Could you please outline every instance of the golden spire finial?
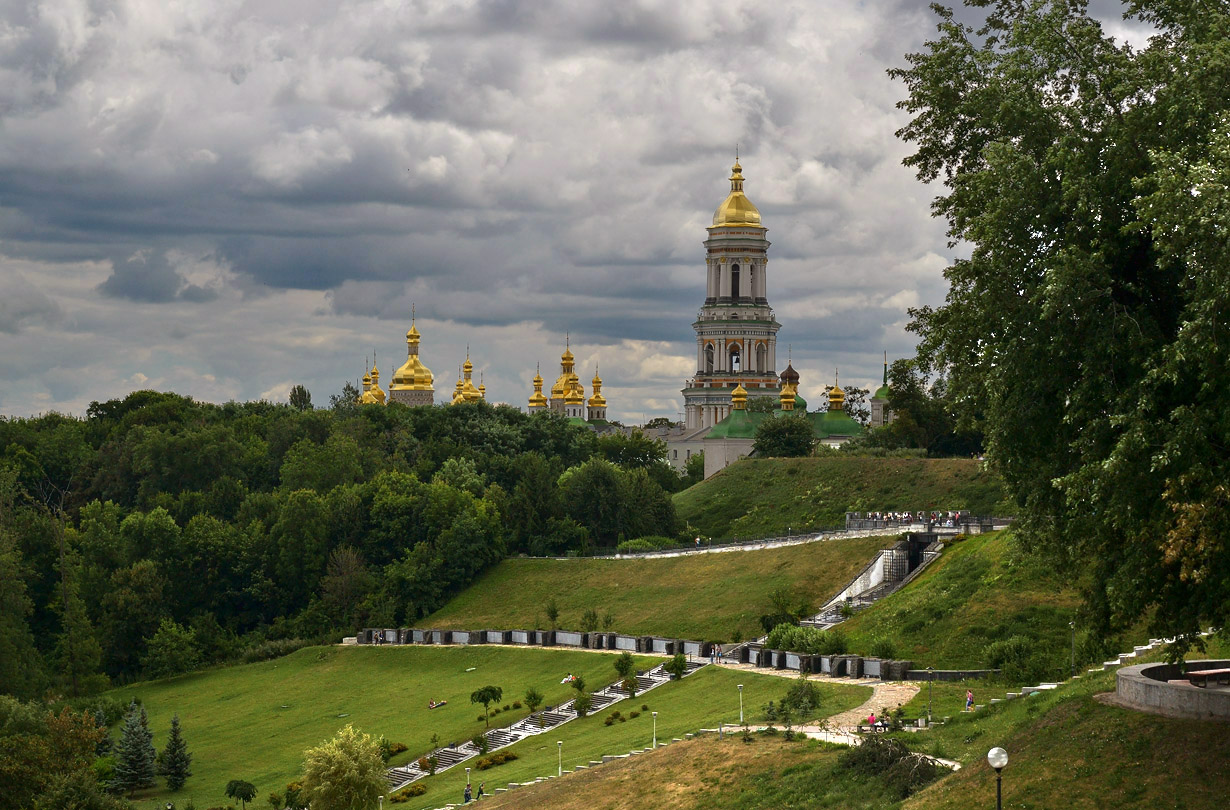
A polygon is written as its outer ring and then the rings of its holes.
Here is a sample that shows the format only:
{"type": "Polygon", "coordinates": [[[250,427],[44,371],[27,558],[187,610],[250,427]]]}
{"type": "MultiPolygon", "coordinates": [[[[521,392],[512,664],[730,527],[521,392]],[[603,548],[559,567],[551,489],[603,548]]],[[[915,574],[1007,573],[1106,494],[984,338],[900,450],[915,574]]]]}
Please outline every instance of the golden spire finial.
{"type": "Polygon", "coordinates": [[[415,305],[412,301],[412,326],[414,325],[415,319],[415,305]]]}

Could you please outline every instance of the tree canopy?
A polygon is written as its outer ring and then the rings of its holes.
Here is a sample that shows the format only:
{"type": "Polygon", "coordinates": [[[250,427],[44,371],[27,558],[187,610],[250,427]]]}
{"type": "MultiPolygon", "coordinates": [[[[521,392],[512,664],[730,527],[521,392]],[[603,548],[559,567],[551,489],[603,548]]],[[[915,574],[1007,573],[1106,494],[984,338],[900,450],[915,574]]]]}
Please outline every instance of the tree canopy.
{"type": "Polygon", "coordinates": [[[985,23],[973,27],[938,5],[938,35],[892,74],[905,83],[910,121],[898,134],[917,147],[907,161],[921,179],[945,185],[933,208],[948,221],[950,238],[970,252],[945,271],[951,288],[943,306],[912,311],[923,367],[946,372],[949,395],[966,425],[979,428],[1017,503],[1021,532],[1032,547],[1089,570],[1086,621],[1103,634],[1148,614],[1158,635],[1188,634],[1230,618],[1230,423],[1225,418],[1230,395],[1230,98],[1230,13],[1224,3],[1141,0],[1128,4],[1127,13],[1154,29],[1148,43],[1139,47],[1110,37],[1079,0],[1032,3],[978,1],[985,23]]]}
{"type": "Polygon", "coordinates": [[[786,415],[779,418],[766,419],[756,427],[753,449],[760,457],[803,457],[811,455],[817,441],[815,434],[809,421],[801,415],[795,416],[786,415]]]}
{"type": "Polygon", "coordinates": [[[315,810],[348,810],[374,806],[387,787],[385,779],[386,772],[379,739],[355,729],[348,724],[333,739],[305,752],[302,785],[302,792],[307,804],[315,810]]]}

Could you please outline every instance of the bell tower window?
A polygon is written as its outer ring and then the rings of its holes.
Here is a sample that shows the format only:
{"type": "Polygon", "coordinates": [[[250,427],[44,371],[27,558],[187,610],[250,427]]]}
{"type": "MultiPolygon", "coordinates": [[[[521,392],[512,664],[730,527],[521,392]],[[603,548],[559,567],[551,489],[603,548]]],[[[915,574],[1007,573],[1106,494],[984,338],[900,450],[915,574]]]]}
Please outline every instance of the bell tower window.
{"type": "Polygon", "coordinates": [[[705,361],[705,374],[712,374],[714,369],[714,350],[712,344],[710,344],[705,347],[704,353],[705,361]]]}
{"type": "Polygon", "coordinates": [[[731,296],[736,299],[741,297],[740,288],[740,269],[738,264],[733,264],[731,270],[731,296]]]}

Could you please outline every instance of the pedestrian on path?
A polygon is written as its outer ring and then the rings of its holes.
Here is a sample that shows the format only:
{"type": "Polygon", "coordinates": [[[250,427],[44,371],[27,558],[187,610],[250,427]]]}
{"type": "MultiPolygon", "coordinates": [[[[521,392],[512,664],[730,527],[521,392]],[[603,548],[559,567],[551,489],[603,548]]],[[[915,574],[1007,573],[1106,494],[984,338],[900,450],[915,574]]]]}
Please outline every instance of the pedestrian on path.
{"type": "Polygon", "coordinates": [[[475,799],[481,799],[485,794],[485,782],[481,782],[475,799]]]}
{"type": "Polygon", "coordinates": [[[463,803],[469,803],[472,799],[472,792],[471,785],[467,783],[464,790],[463,797],[463,803]]]}
{"type": "Polygon", "coordinates": [[[967,689],[966,704],[965,711],[972,711],[973,709],[974,703],[972,690],[967,689]]]}

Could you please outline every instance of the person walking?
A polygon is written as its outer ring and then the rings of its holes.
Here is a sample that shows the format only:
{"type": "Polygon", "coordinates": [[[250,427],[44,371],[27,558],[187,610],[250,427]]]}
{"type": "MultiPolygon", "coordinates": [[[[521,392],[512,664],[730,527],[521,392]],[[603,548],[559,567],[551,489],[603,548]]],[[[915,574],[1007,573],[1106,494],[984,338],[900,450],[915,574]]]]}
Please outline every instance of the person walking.
{"type": "Polygon", "coordinates": [[[476,799],[481,799],[485,794],[485,782],[481,782],[478,791],[476,795],[476,799]]]}
{"type": "Polygon", "coordinates": [[[472,792],[471,785],[467,783],[464,790],[463,797],[463,803],[469,803],[472,799],[472,792]]]}
{"type": "Polygon", "coordinates": [[[973,711],[974,703],[972,690],[967,688],[965,711],[973,711]]]}

